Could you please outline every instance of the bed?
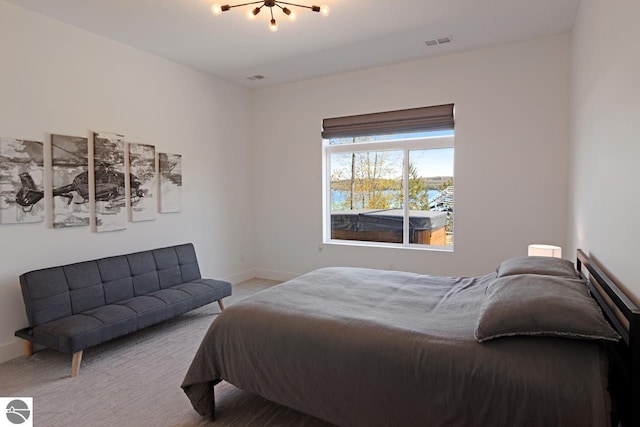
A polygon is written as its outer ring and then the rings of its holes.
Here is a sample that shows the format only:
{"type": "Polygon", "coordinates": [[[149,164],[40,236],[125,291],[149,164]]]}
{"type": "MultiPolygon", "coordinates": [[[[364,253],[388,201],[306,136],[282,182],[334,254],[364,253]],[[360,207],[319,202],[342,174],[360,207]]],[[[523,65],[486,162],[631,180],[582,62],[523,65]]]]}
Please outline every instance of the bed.
{"type": "MultiPolygon", "coordinates": [[[[244,390],[340,426],[458,426],[479,425],[510,426],[607,426],[621,418],[628,423],[638,420],[625,407],[637,397],[637,350],[633,346],[639,310],[627,299],[618,301],[617,289],[611,297],[631,323],[631,334],[623,322],[607,321],[591,295],[594,280],[587,281],[568,261],[527,257],[507,260],[496,271],[481,277],[459,278],[420,275],[412,273],[341,267],[316,270],[236,303],[217,317],[206,334],[181,385],[198,414],[213,418],[215,413],[214,385],[224,380],[244,390]],[[620,400],[609,388],[622,391],[620,400]]],[[[596,266],[580,251],[578,255],[578,271],[585,265],[592,280],[596,266]]],[[[599,271],[606,290],[614,285],[599,271]]]]}

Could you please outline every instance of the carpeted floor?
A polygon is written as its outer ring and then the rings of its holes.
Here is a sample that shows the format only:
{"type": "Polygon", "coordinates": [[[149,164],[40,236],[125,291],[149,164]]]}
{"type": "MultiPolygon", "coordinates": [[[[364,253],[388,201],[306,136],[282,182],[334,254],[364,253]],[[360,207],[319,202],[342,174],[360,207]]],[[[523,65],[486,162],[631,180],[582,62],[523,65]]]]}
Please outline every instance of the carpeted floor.
{"type": "MultiPolygon", "coordinates": [[[[34,397],[34,426],[155,426],[211,426],[216,427],[241,426],[264,427],[275,426],[330,427],[330,424],[242,391],[225,382],[216,386],[216,403],[217,418],[214,423],[200,417],[192,408],[180,385],[203,336],[211,322],[219,312],[218,304],[214,303],[163,323],[95,347],[85,350],[79,376],[73,379],[69,377],[71,356],[46,349],[38,352],[28,359],[22,357],[0,364],[0,397],[34,397]]],[[[227,306],[249,295],[277,284],[272,281],[255,279],[233,286],[233,296],[224,300],[227,306]]]]}

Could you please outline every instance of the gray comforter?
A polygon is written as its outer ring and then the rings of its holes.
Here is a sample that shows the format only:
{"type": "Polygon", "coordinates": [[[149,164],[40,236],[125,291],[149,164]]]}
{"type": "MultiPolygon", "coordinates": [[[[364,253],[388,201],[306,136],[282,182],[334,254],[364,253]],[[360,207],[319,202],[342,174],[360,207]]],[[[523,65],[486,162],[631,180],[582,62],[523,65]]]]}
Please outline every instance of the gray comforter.
{"type": "Polygon", "coordinates": [[[196,410],[203,415],[211,415],[214,398],[212,381],[223,379],[242,389],[341,426],[546,426],[606,426],[610,424],[605,361],[597,342],[559,338],[509,337],[478,343],[473,336],[486,285],[496,274],[473,278],[451,278],[356,268],[327,268],[317,270],[248,298],[228,308],[215,319],[196,354],[182,386],[196,410]]]}

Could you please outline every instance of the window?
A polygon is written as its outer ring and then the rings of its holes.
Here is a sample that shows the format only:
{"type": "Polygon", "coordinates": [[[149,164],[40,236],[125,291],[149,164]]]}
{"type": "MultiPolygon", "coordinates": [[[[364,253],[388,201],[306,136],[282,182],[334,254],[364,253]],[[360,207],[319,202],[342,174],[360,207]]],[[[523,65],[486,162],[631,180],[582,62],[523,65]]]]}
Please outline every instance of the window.
{"type": "Polygon", "coordinates": [[[432,108],[449,107],[451,121],[444,124],[409,128],[396,126],[391,129],[390,122],[382,118],[408,111],[415,114],[413,110],[325,120],[323,136],[324,184],[324,242],[424,248],[453,249],[454,142],[453,119],[453,105],[418,109],[422,113],[433,112],[432,108]],[[363,116],[369,120],[366,131],[349,130],[345,124],[348,118],[362,126],[363,116]],[[340,131],[332,134],[331,121],[340,121],[340,131]],[[373,116],[388,129],[380,129],[371,124],[373,116]]]}

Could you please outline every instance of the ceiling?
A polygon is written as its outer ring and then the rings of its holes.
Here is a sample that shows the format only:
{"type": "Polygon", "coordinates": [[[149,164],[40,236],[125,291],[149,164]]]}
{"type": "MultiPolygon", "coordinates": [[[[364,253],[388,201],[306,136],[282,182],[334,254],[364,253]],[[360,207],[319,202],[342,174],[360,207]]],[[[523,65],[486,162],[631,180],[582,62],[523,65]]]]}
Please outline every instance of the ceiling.
{"type": "MultiPolygon", "coordinates": [[[[300,5],[328,4],[332,13],[326,18],[305,9],[296,9],[299,18],[292,23],[279,11],[274,13],[280,29],[275,34],[268,30],[268,13],[260,13],[255,21],[248,21],[244,13],[250,6],[236,8],[219,16],[211,15],[210,6],[215,2],[225,4],[223,0],[6,0],[12,3],[53,18],[250,88],[267,86],[477,48],[522,40],[570,31],[581,0],[289,0],[300,5]],[[452,43],[427,47],[425,40],[451,35],[452,43]],[[264,80],[251,81],[246,78],[257,74],[265,76],[264,80]]],[[[251,0],[228,1],[232,5],[251,0]]]]}

